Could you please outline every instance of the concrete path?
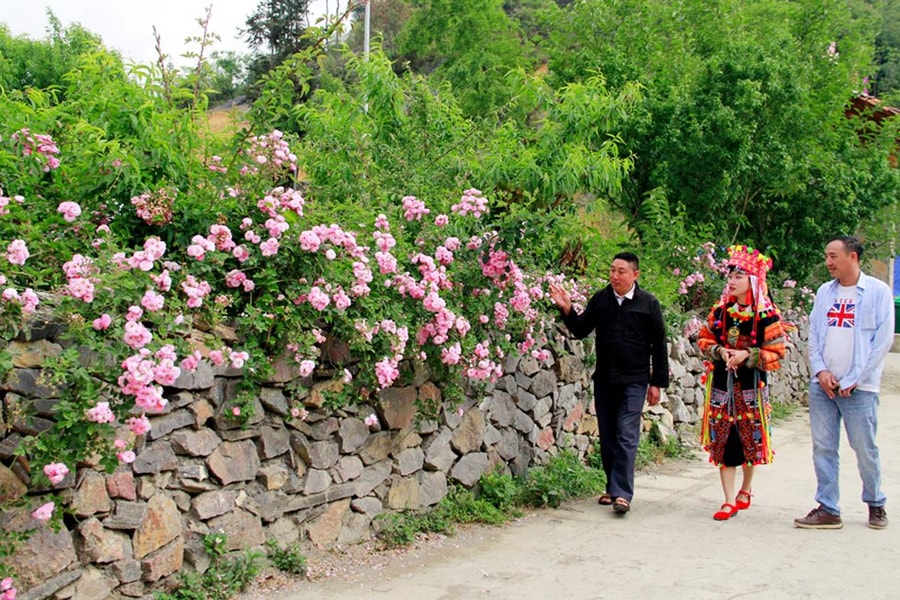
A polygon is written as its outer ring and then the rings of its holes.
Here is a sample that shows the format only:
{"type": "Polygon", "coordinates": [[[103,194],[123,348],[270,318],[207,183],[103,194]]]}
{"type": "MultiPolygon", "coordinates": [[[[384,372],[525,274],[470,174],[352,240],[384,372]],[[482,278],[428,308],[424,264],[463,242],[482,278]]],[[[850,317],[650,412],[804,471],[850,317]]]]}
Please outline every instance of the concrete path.
{"type": "Polygon", "coordinates": [[[722,501],[716,469],[701,458],[638,476],[632,512],[622,517],[588,499],[560,510],[542,511],[505,528],[485,529],[461,544],[447,544],[438,554],[361,575],[353,581],[332,580],[304,584],[295,592],[280,596],[282,600],[347,599],[567,599],[624,598],[688,600],[747,598],[781,599],[860,598],[900,598],[900,500],[900,463],[900,354],[890,354],[882,384],[879,440],[888,514],[893,521],[887,529],[878,531],[867,528],[867,507],[860,501],[861,485],[850,446],[842,440],[841,484],[844,528],[840,530],[799,530],[791,522],[813,507],[815,487],[807,413],[804,409],[774,428],[776,461],[756,472],[753,506],[728,522],[716,522],[710,517],[722,501]]]}

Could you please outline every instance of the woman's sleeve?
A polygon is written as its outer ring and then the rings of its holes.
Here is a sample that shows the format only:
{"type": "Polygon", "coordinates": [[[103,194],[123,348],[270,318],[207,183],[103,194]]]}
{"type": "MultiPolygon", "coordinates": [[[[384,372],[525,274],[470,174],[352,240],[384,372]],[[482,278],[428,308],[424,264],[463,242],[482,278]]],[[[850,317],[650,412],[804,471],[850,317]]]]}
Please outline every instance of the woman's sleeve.
{"type": "Polygon", "coordinates": [[[772,321],[761,325],[758,337],[761,341],[758,347],[750,349],[750,357],[747,362],[747,366],[765,371],[773,371],[780,368],[780,360],[784,357],[786,350],[784,333],[781,321],[777,318],[772,321]]]}
{"type": "Polygon", "coordinates": [[[714,307],[710,312],[706,321],[701,328],[698,335],[698,345],[704,357],[711,360],[721,360],[719,353],[720,346],[716,337],[712,329],[712,324],[716,321],[715,316],[716,310],[714,307]]]}

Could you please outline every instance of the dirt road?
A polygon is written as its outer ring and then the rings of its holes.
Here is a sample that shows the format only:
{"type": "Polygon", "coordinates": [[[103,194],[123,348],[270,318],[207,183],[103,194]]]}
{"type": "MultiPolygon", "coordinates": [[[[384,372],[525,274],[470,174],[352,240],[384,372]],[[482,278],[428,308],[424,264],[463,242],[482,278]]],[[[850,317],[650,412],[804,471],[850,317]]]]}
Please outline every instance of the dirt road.
{"type": "Polygon", "coordinates": [[[900,498],[900,354],[890,354],[882,384],[879,440],[888,514],[893,521],[886,530],[869,530],[854,457],[845,438],[842,442],[841,482],[844,528],[840,530],[799,530],[791,522],[814,506],[815,481],[812,464],[807,412],[803,409],[775,427],[776,461],[757,472],[752,507],[728,522],[716,522],[710,517],[722,501],[716,470],[701,457],[638,476],[632,512],[622,518],[590,499],[559,510],[541,511],[504,528],[483,528],[446,541],[437,548],[414,553],[387,566],[356,573],[353,577],[299,584],[291,591],[269,596],[283,600],[408,598],[418,600],[570,598],[577,599],[624,598],[687,600],[746,598],[784,599],[823,598],[900,598],[900,581],[895,574],[900,553],[900,508],[891,500],[900,498]]]}

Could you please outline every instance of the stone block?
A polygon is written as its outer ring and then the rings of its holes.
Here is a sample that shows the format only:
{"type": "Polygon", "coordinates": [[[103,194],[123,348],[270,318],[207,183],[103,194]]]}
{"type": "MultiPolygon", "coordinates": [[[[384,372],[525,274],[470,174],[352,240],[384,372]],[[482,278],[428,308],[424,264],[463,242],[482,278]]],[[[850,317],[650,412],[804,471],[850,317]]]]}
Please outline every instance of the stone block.
{"type": "Polygon", "coordinates": [[[397,456],[397,460],[400,474],[404,476],[414,473],[422,469],[424,461],[424,453],[418,446],[401,451],[397,456]]]}
{"type": "Polygon", "coordinates": [[[260,435],[257,441],[258,452],[261,459],[266,460],[282,455],[290,450],[290,434],[284,427],[276,428],[268,426],[263,426],[260,430],[260,435]]]}
{"type": "Polygon", "coordinates": [[[265,534],[259,517],[239,508],[236,508],[230,512],[210,520],[208,524],[211,531],[221,531],[227,535],[226,547],[227,551],[251,548],[265,543],[265,534]]]}
{"type": "Polygon", "coordinates": [[[447,495],[449,488],[445,473],[438,471],[436,472],[422,472],[420,475],[419,496],[419,500],[422,506],[431,506],[435,505],[447,495]]]}
{"type": "Polygon", "coordinates": [[[330,504],[322,514],[308,525],[306,532],[311,542],[318,548],[326,548],[335,543],[338,539],[342,525],[343,516],[348,511],[350,503],[349,499],[345,499],[340,501],[330,504]]]}
{"type": "Polygon", "coordinates": [[[231,511],[235,505],[235,500],[237,496],[237,492],[230,490],[216,490],[199,494],[191,500],[191,513],[198,518],[202,520],[208,520],[231,511]]]}
{"type": "Polygon", "coordinates": [[[412,424],[417,412],[416,400],[418,395],[415,387],[409,386],[405,387],[392,387],[379,391],[381,402],[377,409],[382,422],[386,423],[388,429],[405,429],[412,424]]]}
{"type": "Polygon", "coordinates": [[[97,518],[91,517],[79,523],[77,530],[80,542],[80,556],[83,561],[103,564],[133,558],[131,539],[126,534],[104,528],[103,524],[97,518]]]}
{"type": "Polygon", "coordinates": [[[369,428],[363,421],[355,417],[349,417],[341,420],[338,432],[338,438],[341,444],[341,451],[346,454],[353,453],[365,442],[369,435],[369,428]]]}
{"type": "Polygon", "coordinates": [[[134,475],[129,471],[119,470],[106,476],[106,486],[109,497],[113,499],[136,500],[137,496],[134,475]]]}
{"type": "Polygon", "coordinates": [[[78,561],[72,533],[64,528],[56,533],[45,523],[36,522],[30,515],[31,507],[0,513],[0,526],[9,531],[18,531],[33,530],[29,537],[18,546],[15,554],[4,558],[5,565],[17,574],[17,581],[25,589],[47,582],[78,561]]]}
{"type": "Polygon", "coordinates": [[[141,565],[143,573],[142,580],[148,582],[154,582],[178,572],[182,568],[184,557],[184,542],[182,537],[178,536],[173,541],[141,560],[141,565]]]}
{"type": "Polygon", "coordinates": [[[164,546],[179,536],[182,528],[180,513],[173,499],[161,493],[158,493],[149,500],[140,525],[135,532],[133,539],[134,557],[140,559],[164,546]]]}
{"type": "Polygon", "coordinates": [[[311,495],[325,491],[332,483],[331,478],[327,471],[318,469],[310,469],[307,474],[306,483],[304,489],[304,494],[311,495]]]}
{"type": "Polygon", "coordinates": [[[466,454],[472,452],[481,448],[485,429],[485,422],[483,414],[477,407],[473,407],[464,413],[462,420],[459,426],[453,433],[451,440],[451,444],[456,451],[461,454],[466,454]]]}
{"type": "Polygon", "coordinates": [[[367,467],[359,478],[354,482],[355,486],[354,494],[358,497],[363,497],[369,494],[390,476],[392,468],[391,461],[385,460],[367,467]]]}
{"type": "Polygon", "coordinates": [[[334,469],[338,476],[336,480],[340,482],[347,482],[358,478],[363,472],[364,466],[361,460],[356,455],[348,455],[341,457],[334,469]]]}
{"type": "Polygon", "coordinates": [[[106,480],[104,476],[94,471],[86,469],[82,471],[79,483],[75,491],[70,507],[74,514],[79,517],[84,517],[100,513],[108,513],[112,508],[112,502],[108,496],[106,480]]]}
{"type": "Polygon", "coordinates": [[[486,453],[480,452],[468,454],[460,458],[451,471],[451,477],[467,487],[471,487],[475,485],[486,470],[488,466],[488,458],[486,453]]]}
{"type": "Polygon", "coordinates": [[[225,442],[212,453],[207,460],[207,465],[213,474],[224,486],[237,481],[251,481],[255,479],[260,466],[260,461],[253,441],[245,440],[237,442],[225,442]]]}
{"type": "Polygon", "coordinates": [[[120,501],[116,500],[114,504],[113,514],[104,519],[103,523],[106,528],[115,529],[134,530],[140,527],[147,509],[147,503],[139,501],[138,502],[120,501]]]}
{"type": "Polygon", "coordinates": [[[400,477],[396,476],[392,478],[386,501],[386,506],[393,510],[399,510],[418,509],[421,505],[419,497],[419,482],[417,477],[400,477]]]}
{"type": "Polygon", "coordinates": [[[386,459],[390,454],[392,446],[392,438],[390,432],[378,432],[370,435],[360,449],[358,454],[365,465],[369,465],[386,459]]]}
{"type": "Polygon", "coordinates": [[[152,440],[161,438],[178,429],[194,425],[194,417],[192,413],[185,409],[180,409],[167,414],[156,417],[150,416],[151,429],[147,435],[148,439],[152,440]]]}
{"type": "Polygon", "coordinates": [[[178,462],[170,444],[164,441],[157,441],[152,444],[147,446],[139,452],[136,459],[132,465],[133,472],[139,474],[159,473],[163,471],[169,471],[174,470],[178,467],[178,462]]]}
{"type": "Polygon", "coordinates": [[[98,569],[93,567],[88,567],[82,570],[82,576],[73,583],[73,591],[72,598],[80,600],[107,600],[111,593],[118,583],[118,581],[106,575],[98,569]]]}

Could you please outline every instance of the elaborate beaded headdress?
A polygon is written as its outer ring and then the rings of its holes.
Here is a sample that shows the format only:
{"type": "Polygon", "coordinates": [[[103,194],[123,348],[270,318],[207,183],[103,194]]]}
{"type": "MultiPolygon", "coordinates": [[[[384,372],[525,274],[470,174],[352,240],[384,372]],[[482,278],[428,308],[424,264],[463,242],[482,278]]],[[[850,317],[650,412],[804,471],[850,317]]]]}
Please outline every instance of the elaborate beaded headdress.
{"type": "MultiPolygon", "coordinates": [[[[772,260],[757,250],[746,245],[733,245],[728,248],[729,258],[726,264],[747,273],[750,277],[754,303],[755,317],[763,317],[778,310],[770,299],[766,278],[768,272],[772,266],[772,260]]],[[[727,286],[723,293],[723,298],[728,295],[727,286]]]]}
{"type": "Polygon", "coordinates": [[[745,245],[733,245],[728,248],[729,258],[727,262],[728,266],[737,268],[743,271],[749,275],[755,276],[761,279],[765,279],[767,273],[772,266],[772,260],[757,250],[745,245]]]}

